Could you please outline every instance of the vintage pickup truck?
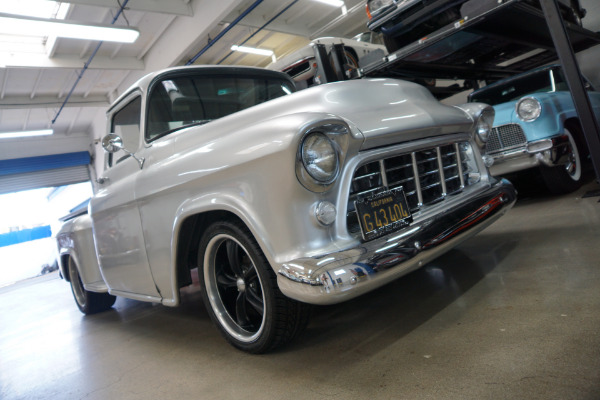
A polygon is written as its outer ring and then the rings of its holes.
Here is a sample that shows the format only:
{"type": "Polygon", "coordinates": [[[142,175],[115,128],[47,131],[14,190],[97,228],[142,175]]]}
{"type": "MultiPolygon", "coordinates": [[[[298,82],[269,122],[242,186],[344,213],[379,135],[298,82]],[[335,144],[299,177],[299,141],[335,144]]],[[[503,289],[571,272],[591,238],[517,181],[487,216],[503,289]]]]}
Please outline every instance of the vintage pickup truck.
{"type": "Polygon", "coordinates": [[[347,300],[372,290],[419,267],[491,224],[513,206],[516,192],[508,181],[491,178],[480,154],[493,123],[493,107],[476,102],[455,108],[440,104],[423,86],[393,79],[365,79],[328,84],[296,92],[293,81],[284,73],[253,68],[201,66],[174,68],[147,75],[131,87],[107,110],[107,130],[102,142],[106,156],[104,171],[98,171],[97,189],[89,204],[88,214],[67,222],[57,236],[62,276],[70,282],[78,308],[87,314],[109,309],[117,296],[175,306],[180,305],[180,288],[192,283],[192,274],[198,272],[204,302],[215,324],[230,343],[247,352],[263,352],[294,338],[307,324],[310,304],[331,304],[347,300]]]}

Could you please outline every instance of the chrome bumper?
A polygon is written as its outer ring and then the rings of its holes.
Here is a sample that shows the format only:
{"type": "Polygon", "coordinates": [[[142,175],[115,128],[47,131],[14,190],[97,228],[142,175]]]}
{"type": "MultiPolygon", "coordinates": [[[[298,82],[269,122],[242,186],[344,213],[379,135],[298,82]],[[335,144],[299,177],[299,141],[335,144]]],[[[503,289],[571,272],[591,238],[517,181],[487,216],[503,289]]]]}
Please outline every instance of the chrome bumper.
{"type": "Polygon", "coordinates": [[[363,243],[353,248],[317,257],[297,259],[283,264],[279,271],[278,284],[281,291],[288,297],[311,304],[334,304],[351,299],[381,286],[416,269],[454,247],[462,241],[476,234],[495,221],[510,209],[516,201],[516,193],[511,183],[506,180],[498,181],[485,191],[472,197],[467,201],[424,220],[415,222],[408,227],[378,239],[363,243]]]}
{"type": "Polygon", "coordinates": [[[493,159],[493,163],[489,168],[490,174],[494,176],[499,176],[539,166],[546,166],[550,167],[562,164],[566,161],[565,154],[563,150],[568,144],[568,137],[564,135],[549,139],[544,139],[537,141],[529,142],[523,147],[509,150],[489,155],[493,159]]]}

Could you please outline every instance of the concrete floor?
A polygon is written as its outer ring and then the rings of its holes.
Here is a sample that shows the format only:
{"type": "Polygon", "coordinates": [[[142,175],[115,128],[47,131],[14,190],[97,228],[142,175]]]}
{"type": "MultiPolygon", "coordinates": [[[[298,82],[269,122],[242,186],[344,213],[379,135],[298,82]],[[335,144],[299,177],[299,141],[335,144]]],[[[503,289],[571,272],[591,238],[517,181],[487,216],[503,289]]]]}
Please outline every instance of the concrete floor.
{"type": "Polygon", "coordinates": [[[196,289],[185,292],[183,307],[176,309],[118,298],[114,310],[87,318],[80,314],[73,301],[68,284],[52,275],[0,289],[0,399],[11,399],[469,399],[600,399],[600,197],[581,198],[587,191],[600,189],[593,181],[575,194],[559,197],[526,193],[506,217],[468,242],[425,267],[377,291],[341,305],[318,307],[306,332],[297,342],[275,353],[257,356],[242,353],[227,345],[212,325],[196,289]]]}

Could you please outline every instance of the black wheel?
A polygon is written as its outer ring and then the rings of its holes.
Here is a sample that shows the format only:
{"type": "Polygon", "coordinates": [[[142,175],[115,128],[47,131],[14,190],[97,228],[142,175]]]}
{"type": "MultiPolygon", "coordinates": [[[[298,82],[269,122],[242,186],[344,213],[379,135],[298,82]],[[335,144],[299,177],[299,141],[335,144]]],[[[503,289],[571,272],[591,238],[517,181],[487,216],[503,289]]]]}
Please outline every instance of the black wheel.
{"type": "Polygon", "coordinates": [[[242,350],[253,353],[261,353],[288,342],[300,333],[307,325],[311,306],[287,298],[278,289],[275,274],[248,229],[241,223],[224,221],[213,223],[207,230],[200,241],[199,250],[200,279],[203,289],[203,298],[209,314],[225,338],[234,346],[242,350]]]}
{"type": "Polygon", "coordinates": [[[574,135],[567,129],[564,130],[569,139],[569,144],[567,148],[568,155],[568,159],[565,164],[554,167],[541,167],[540,169],[542,178],[549,191],[554,194],[564,194],[572,192],[578,189],[582,184],[582,164],[585,146],[581,144],[580,137],[574,135]]]}
{"type": "Polygon", "coordinates": [[[68,266],[70,282],[73,295],[76,303],[81,312],[87,315],[101,312],[110,309],[117,299],[108,293],[99,293],[87,291],[84,287],[79,274],[78,268],[73,258],[69,258],[68,266]]]}

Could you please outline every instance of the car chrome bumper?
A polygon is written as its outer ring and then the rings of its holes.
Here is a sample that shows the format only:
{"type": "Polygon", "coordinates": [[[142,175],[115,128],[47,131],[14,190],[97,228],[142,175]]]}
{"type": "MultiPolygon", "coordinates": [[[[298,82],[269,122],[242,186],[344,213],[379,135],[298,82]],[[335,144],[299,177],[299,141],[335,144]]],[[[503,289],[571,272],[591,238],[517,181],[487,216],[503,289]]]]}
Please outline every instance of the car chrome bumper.
{"type": "Polygon", "coordinates": [[[278,284],[281,291],[288,297],[311,304],[335,304],[355,297],[370,291],[418,268],[454,247],[462,241],[474,235],[495,221],[512,207],[516,200],[516,193],[511,183],[506,180],[500,180],[483,192],[469,198],[469,200],[424,220],[415,222],[408,227],[378,239],[363,243],[353,248],[317,257],[297,259],[283,264],[279,271],[278,284]]]}
{"type": "Polygon", "coordinates": [[[544,139],[527,143],[524,147],[504,151],[490,155],[493,159],[493,163],[489,168],[490,174],[494,176],[499,176],[539,166],[546,166],[550,167],[562,164],[566,161],[562,150],[568,143],[568,137],[564,135],[549,139],[544,139]]]}

